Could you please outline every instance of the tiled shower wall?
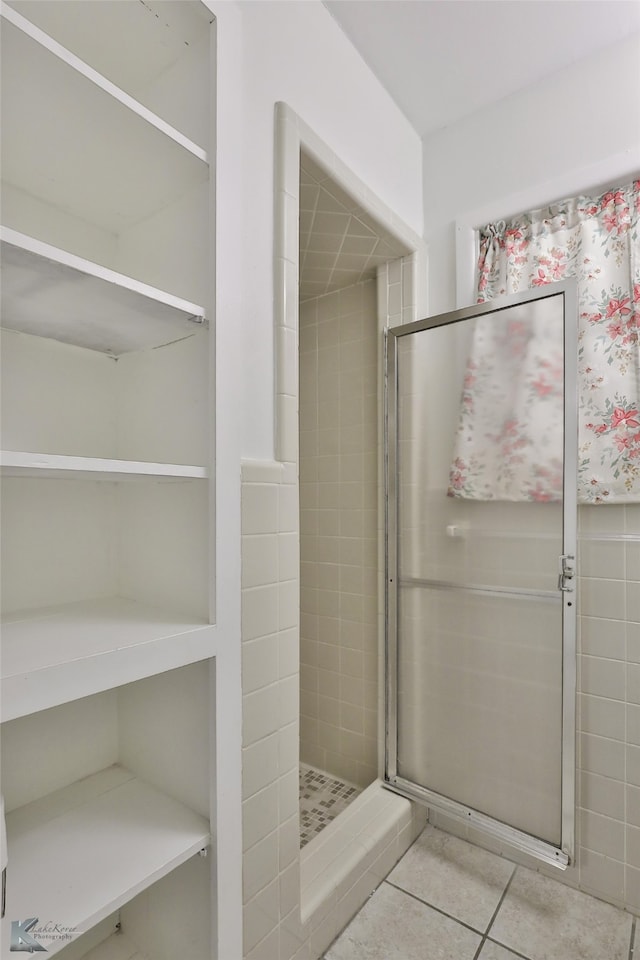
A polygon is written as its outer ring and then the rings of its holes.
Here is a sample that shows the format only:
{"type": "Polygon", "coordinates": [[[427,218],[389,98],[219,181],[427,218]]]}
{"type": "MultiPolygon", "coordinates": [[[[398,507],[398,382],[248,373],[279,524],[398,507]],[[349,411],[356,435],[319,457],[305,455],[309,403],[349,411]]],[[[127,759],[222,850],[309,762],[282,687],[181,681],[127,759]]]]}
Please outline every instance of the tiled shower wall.
{"type": "Polygon", "coordinates": [[[300,475],[301,633],[300,638],[301,760],[362,787],[377,777],[378,751],[378,344],[377,282],[373,279],[300,304],[300,475]]]}
{"type": "Polygon", "coordinates": [[[580,614],[578,787],[580,856],[579,861],[580,886],[640,913],[640,504],[585,506],[579,507],[579,557],[580,561],[579,608],[580,614]]]}
{"type": "MultiPolygon", "coordinates": [[[[576,815],[576,862],[563,873],[551,867],[540,866],[541,871],[636,913],[640,911],[640,504],[625,506],[583,506],[579,508],[578,665],[576,815]]],[[[435,824],[513,858],[513,852],[432,810],[430,820],[435,824]]],[[[544,629],[537,618],[537,630],[544,629]]]]}

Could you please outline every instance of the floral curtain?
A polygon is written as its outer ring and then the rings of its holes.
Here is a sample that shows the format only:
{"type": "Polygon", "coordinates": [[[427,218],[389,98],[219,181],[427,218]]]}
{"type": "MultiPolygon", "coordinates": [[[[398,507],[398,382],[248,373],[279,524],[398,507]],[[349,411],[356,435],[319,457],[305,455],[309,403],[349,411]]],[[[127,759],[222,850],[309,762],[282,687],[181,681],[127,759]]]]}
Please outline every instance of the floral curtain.
{"type": "MultiPolygon", "coordinates": [[[[622,503],[640,500],[640,180],[594,198],[578,197],[490,225],[480,231],[478,303],[571,277],[577,277],[579,312],[578,350],[579,432],[578,499],[585,503],[622,503]]],[[[448,494],[473,499],[556,500],[561,498],[561,477],[558,459],[558,376],[559,348],[547,318],[536,318],[519,331],[487,317],[487,323],[477,322],[467,368],[448,494]],[[497,390],[495,386],[507,377],[516,379],[516,394],[497,390]]]]}

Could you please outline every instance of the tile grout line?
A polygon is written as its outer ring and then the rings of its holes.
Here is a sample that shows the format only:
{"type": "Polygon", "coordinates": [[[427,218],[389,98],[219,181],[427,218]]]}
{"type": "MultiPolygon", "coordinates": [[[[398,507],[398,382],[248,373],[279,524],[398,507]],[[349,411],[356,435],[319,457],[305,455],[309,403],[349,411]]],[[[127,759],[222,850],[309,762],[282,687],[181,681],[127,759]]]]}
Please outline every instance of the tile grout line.
{"type": "Polygon", "coordinates": [[[629,949],[628,960],[633,960],[635,952],[634,948],[635,942],[635,936],[637,921],[637,919],[634,915],[631,930],[630,944],[629,949]]]}
{"type": "Polygon", "coordinates": [[[506,947],[498,941],[493,939],[487,936],[483,941],[482,947],[486,943],[492,943],[501,947],[506,950],[515,957],[519,960],[531,960],[531,958],[521,953],[510,946],[508,948],[506,947]]]}
{"type": "Polygon", "coordinates": [[[410,892],[385,878],[383,882],[427,907],[453,921],[474,933],[482,936],[482,932],[454,916],[426,901],[422,899],[418,896],[410,892]]]}
{"type": "Polygon", "coordinates": [[[494,923],[500,909],[505,899],[514,877],[517,870],[517,864],[513,869],[513,870],[505,887],[487,927],[482,936],[481,941],[475,954],[473,960],[479,960],[481,952],[488,938],[489,933],[494,923]]]}

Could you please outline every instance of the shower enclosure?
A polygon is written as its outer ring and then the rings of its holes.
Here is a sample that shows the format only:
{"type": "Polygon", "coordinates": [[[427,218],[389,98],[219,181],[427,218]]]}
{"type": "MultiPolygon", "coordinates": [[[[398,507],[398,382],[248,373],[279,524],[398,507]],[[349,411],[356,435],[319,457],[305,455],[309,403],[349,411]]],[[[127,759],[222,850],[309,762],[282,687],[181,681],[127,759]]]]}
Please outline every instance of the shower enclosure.
{"type": "Polygon", "coordinates": [[[533,293],[390,329],[386,341],[387,415],[387,728],[385,781],[390,788],[422,801],[538,858],[565,868],[573,855],[575,740],[576,373],[576,306],[574,286],[565,283],[546,286],[533,293]]]}

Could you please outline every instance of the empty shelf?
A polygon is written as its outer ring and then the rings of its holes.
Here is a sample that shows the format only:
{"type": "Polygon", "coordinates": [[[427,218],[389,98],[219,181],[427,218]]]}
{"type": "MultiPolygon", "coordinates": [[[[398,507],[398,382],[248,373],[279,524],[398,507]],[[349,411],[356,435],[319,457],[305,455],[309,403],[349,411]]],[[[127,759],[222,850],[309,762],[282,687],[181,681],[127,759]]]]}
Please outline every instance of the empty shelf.
{"type": "Polygon", "coordinates": [[[215,655],[215,626],[195,617],[191,619],[165,610],[125,598],[112,597],[18,612],[7,616],[2,625],[2,722],[22,716],[215,655]]]}
{"type": "MultiPolygon", "coordinates": [[[[124,767],[115,765],[12,812],[7,817],[9,863],[7,877],[7,910],[2,925],[2,956],[9,956],[11,921],[37,917],[41,925],[51,922],[84,933],[210,843],[209,824],[203,817],[136,777],[124,767]]],[[[49,956],[59,952],[69,941],[59,940],[47,941],[42,939],[49,956]]]]}
{"type": "Polygon", "coordinates": [[[1,256],[3,273],[2,294],[2,324],[9,329],[53,339],[117,356],[127,352],[160,346],[197,332],[204,322],[204,309],[200,306],[4,226],[0,232],[2,241],[1,256]]]}

